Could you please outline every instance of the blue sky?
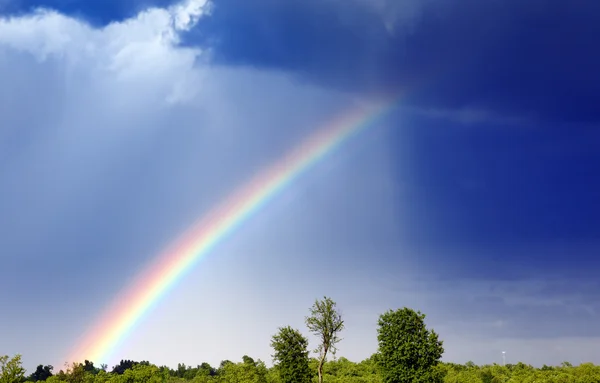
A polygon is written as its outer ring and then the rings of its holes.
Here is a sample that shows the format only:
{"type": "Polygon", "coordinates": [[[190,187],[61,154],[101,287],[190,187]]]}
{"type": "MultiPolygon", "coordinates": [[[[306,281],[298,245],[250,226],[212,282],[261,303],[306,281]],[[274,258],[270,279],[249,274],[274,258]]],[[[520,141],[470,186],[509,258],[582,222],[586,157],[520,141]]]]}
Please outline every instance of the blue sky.
{"type": "Polygon", "coordinates": [[[0,212],[0,302],[5,309],[0,319],[1,353],[22,353],[27,369],[50,363],[59,368],[78,338],[137,273],[185,228],[260,169],[275,160],[305,136],[350,110],[356,102],[401,93],[405,99],[389,116],[307,173],[205,259],[139,324],[109,364],[125,358],[170,365],[237,360],[245,354],[270,362],[269,338],[279,326],[290,324],[306,332],[302,321],[314,299],[325,294],[337,300],[348,322],[339,354],[358,361],[376,351],[376,324],[379,313],[404,306],[420,309],[445,342],[445,361],[486,363],[501,362],[501,351],[507,351],[507,359],[540,365],[599,360],[597,352],[600,301],[598,277],[600,241],[600,180],[600,114],[595,97],[600,89],[600,55],[594,43],[600,32],[600,2],[492,1],[290,0],[226,0],[177,2],[167,1],[0,0],[0,212]]]}

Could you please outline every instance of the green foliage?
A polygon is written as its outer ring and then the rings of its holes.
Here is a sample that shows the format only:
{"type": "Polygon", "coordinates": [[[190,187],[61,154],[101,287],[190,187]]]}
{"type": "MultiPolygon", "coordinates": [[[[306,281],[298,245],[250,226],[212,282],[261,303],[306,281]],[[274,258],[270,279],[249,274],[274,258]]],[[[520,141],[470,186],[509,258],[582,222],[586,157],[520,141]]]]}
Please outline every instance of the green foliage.
{"type": "Polygon", "coordinates": [[[17,354],[11,358],[8,355],[0,356],[0,383],[21,383],[24,379],[25,370],[22,366],[21,355],[17,354]]]}
{"type": "Polygon", "coordinates": [[[319,362],[317,367],[319,383],[323,383],[323,367],[329,350],[334,356],[337,350],[336,344],[342,339],[337,335],[344,329],[344,322],[340,313],[336,307],[336,303],[328,297],[324,297],[322,301],[316,300],[314,304],[310,309],[310,315],[304,319],[309,330],[318,337],[320,342],[315,352],[319,354],[319,362]]]}
{"type": "MultiPolygon", "coordinates": [[[[279,366],[267,368],[262,361],[245,356],[240,363],[225,361],[218,370],[205,363],[195,367],[187,366],[174,369],[139,363],[119,374],[101,370],[96,373],[85,371],[85,364],[73,364],[62,372],[47,378],[46,383],[66,383],[78,381],[86,383],[271,383],[298,382],[294,380],[281,380],[279,366]],[[196,373],[192,378],[182,378],[177,375],[190,376],[196,373]]],[[[506,366],[494,365],[478,366],[471,362],[465,364],[439,363],[433,368],[443,379],[443,383],[481,383],[485,382],[502,383],[600,383],[600,367],[589,363],[578,365],[546,366],[537,368],[521,363],[506,366]]],[[[323,383],[383,383],[383,377],[377,365],[381,355],[375,354],[357,364],[342,357],[335,361],[325,362],[323,370],[323,383]]],[[[318,359],[312,358],[307,363],[314,369],[318,364],[318,359]]],[[[317,377],[313,376],[303,382],[317,382],[317,377]]]]}
{"type": "Polygon", "coordinates": [[[271,346],[274,350],[273,358],[276,364],[279,376],[282,383],[309,383],[311,380],[311,373],[309,367],[308,348],[308,341],[299,331],[288,326],[279,328],[279,332],[272,337],[271,346]]]}
{"type": "MultiPolygon", "coordinates": [[[[250,383],[267,383],[267,378],[268,370],[262,361],[255,362],[250,358],[246,356],[246,357],[242,363],[232,363],[232,362],[224,364],[222,369],[217,377],[217,382],[228,383],[235,383],[239,382],[250,383]]],[[[205,381],[211,381],[209,378],[205,381]]]]}
{"type": "Polygon", "coordinates": [[[548,366],[544,366],[540,369],[521,363],[503,366],[495,365],[476,366],[472,364],[469,366],[447,363],[443,363],[439,366],[444,369],[444,383],[481,383],[485,382],[500,383],[534,383],[538,382],[551,383],[567,383],[600,382],[600,366],[595,366],[592,364],[582,364],[574,368],[571,364],[564,364],[560,367],[548,366]]]}
{"type": "Polygon", "coordinates": [[[53,367],[40,365],[26,380],[20,356],[0,356],[0,383],[19,383],[45,381],[45,383],[318,383],[404,383],[571,383],[600,383],[600,367],[587,362],[575,367],[567,361],[558,366],[545,366],[537,368],[520,362],[516,364],[478,366],[470,361],[464,364],[438,362],[443,352],[442,343],[435,332],[427,330],[424,323],[425,315],[407,308],[385,313],[380,316],[378,332],[379,351],[357,364],[343,357],[333,361],[327,361],[324,356],[327,350],[333,350],[338,340],[337,333],[344,325],[333,301],[326,298],[311,308],[312,319],[306,318],[311,329],[321,328],[328,335],[328,342],[321,342],[319,358],[309,358],[308,341],[299,331],[289,327],[280,328],[270,341],[274,351],[275,366],[269,368],[260,360],[244,355],[240,363],[224,359],[216,369],[206,362],[194,367],[179,363],[175,369],[164,366],[159,367],[146,361],[138,362],[124,359],[108,373],[106,364],[97,369],[90,360],[65,366],[65,370],[52,375],[53,367]],[[321,371],[320,375],[313,374],[315,370],[321,371]]]}
{"type": "Polygon", "coordinates": [[[327,352],[331,351],[334,355],[337,349],[336,345],[341,339],[338,335],[344,328],[344,323],[340,312],[337,310],[335,301],[325,296],[323,300],[316,300],[310,310],[310,315],[304,319],[308,328],[314,335],[319,336],[320,342],[315,352],[322,356],[326,357],[327,352]]]}
{"type": "Polygon", "coordinates": [[[442,341],[438,340],[438,335],[433,331],[427,330],[424,321],[425,315],[408,308],[403,308],[395,311],[391,310],[381,315],[378,323],[379,361],[383,383],[410,383],[425,382],[430,383],[442,381],[443,377],[439,369],[435,368],[443,353],[442,341]]]}
{"type": "MultiPolygon", "coordinates": [[[[130,360],[121,360],[119,364],[113,367],[113,368],[112,372],[118,374],[124,374],[126,370],[131,369],[136,365],[140,364],[143,365],[149,366],[151,364],[147,361],[144,361],[138,362],[130,360]]],[[[94,371],[93,363],[91,363],[91,368],[86,367],[86,371],[94,371]]],[[[90,362],[86,361],[86,365],[90,362]]]]}
{"type": "Polygon", "coordinates": [[[52,374],[53,366],[49,365],[44,366],[42,365],[38,365],[35,372],[30,375],[27,380],[32,382],[45,381],[54,374],[52,374]]]}

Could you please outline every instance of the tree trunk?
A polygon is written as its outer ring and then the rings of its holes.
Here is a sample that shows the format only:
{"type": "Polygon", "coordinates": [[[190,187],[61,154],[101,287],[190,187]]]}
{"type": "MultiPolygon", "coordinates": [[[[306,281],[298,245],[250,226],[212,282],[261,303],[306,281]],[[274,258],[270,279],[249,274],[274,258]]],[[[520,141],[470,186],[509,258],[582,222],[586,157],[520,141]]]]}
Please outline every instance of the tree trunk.
{"type": "Polygon", "coordinates": [[[320,358],[318,368],[318,383],[322,383],[323,381],[323,367],[326,356],[328,351],[328,347],[326,345],[323,350],[323,353],[320,358]]]}
{"type": "Polygon", "coordinates": [[[322,373],[325,356],[324,354],[320,359],[319,361],[318,370],[318,383],[322,383],[323,379],[323,375],[322,373]]]}

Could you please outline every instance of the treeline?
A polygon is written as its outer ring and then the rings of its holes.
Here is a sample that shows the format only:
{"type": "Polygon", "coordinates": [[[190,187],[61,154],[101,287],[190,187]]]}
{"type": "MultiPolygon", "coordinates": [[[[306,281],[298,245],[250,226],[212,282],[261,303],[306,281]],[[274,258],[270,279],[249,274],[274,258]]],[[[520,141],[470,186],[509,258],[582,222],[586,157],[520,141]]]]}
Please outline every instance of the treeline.
{"type": "MultiPolygon", "coordinates": [[[[75,364],[65,371],[61,371],[54,375],[44,376],[47,383],[281,383],[276,367],[267,368],[261,361],[246,356],[239,362],[224,361],[217,367],[212,367],[206,363],[194,367],[180,364],[175,369],[164,366],[158,367],[147,362],[123,361],[110,371],[94,368],[90,370],[91,363],[87,362],[87,371],[83,364],[75,364]]],[[[573,366],[565,362],[562,366],[537,368],[521,363],[514,364],[477,366],[472,363],[458,364],[441,362],[436,368],[440,370],[444,383],[533,383],[537,382],[560,383],[591,383],[600,382],[600,367],[590,363],[573,366]]],[[[375,362],[376,354],[358,364],[342,357],[334,361],[327,361],[323,367],[323,383],[383,383],[375,362]]],[[[4,377],[0,378],[1,383],[13,383],[31,381],[36,382],[37,377],[35,372],[27,377],[23,376],[14,380],[4,377]]],[[[316,368],[319,360],[312,358],[308,364],[314,371],[311,381],[317,383],[316,368]]],[[[40,366],[37,370],[43,369],[50,366],[40,366]]]]}
{"type": "Polygon", "coordinates": [[[56,373],[51,365],[40,365],[28,376],[22,365],[20,356],[0,356],[0,383],[44,382],[49,383],[392,383],[528,383],[540,382],[561,383],[600,383],[600,367],[590,363],[573,366],[565,361],[561,366],[536,368],[522,363],[504,366],[496,365],[477,366],[470,361],[464,365],[440,362],[443,352],[442,342],[434,331],[427,329],[424,322],[425,315],[408,308],[390,311],[380,315],[378,323],[378,351],[370,357],[358,363],[352,362],[344,358],[335,359],[336,346],[341,340],[339,334],[344,328],[344,322],[335,302],[325,296],[323,300],[316,300],[305,320],[308,330],[316,336],[319,342],[315,351],[316,357],[310,357],[307,338],[297,329],[281,326],[271,339],[274,366],[268,368],[263,361],[254,359],[246,355],[238,362],[223,360],[217,368],[205,363],[193,367],[180,363],[175,370],[166,366],[158,366],[146,361],[123,360],[109,370],[107,365],[95,366],[93,362],[86,360],[82,363],[72,363],[56,373]]]}

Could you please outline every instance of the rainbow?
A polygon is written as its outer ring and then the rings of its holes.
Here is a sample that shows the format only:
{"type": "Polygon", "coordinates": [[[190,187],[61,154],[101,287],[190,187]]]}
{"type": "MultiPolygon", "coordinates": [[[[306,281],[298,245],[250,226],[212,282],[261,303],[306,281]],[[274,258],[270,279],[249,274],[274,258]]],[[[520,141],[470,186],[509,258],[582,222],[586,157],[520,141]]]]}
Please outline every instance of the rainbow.
{"type": "Polygon", "coordinates": [[[69,358],[69,362],[81,362],[85,359],[98,363],[107,363],[118,347],[141,319],[202,257],[206,255],[244,222],[258,211],[302,173],[329,154],[352,136],[372,125],[396,105],[396,98],[391,102],[380,102],[355,108],[351,113],[341,116],[309,137],[302,143],[283,158],[262,172],[228,198],[218,207],[200,220],[188,230],[169,248],[157,257],[155,261],[137,277],[131,285],[115,299],[115,301],[81,341],[69,358]]]}

